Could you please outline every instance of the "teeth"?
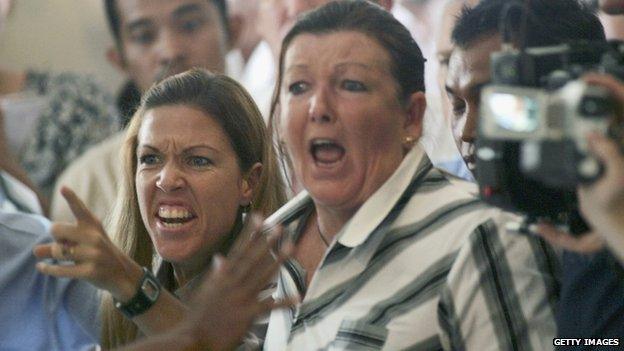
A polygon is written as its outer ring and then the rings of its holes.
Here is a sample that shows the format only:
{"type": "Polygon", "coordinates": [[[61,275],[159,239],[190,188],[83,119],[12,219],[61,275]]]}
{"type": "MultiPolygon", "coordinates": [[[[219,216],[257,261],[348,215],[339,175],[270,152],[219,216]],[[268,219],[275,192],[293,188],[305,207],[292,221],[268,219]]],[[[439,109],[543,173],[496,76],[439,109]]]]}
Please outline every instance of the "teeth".
{"type": "Polygon", "coordinates": [[[180,223],[167,223],[165,222],[163,223],[164,227],[172,229],[173,228],[177,228],[183,225],[180,223]]]}
{"type": "Polygon", "coordinates": [[[323,139],[317,139],[312,142],[313,146],[320,146],[335,145],[335,142],[331,141],[333,140],[323,139]]]}
{"type": "Polygon", "coordinates": [[[161,206],[158,211],[158,216],[165,219],[182,219],[191,218],[192,214],[186,209],[181,207],[177,207],[161,206]]]}

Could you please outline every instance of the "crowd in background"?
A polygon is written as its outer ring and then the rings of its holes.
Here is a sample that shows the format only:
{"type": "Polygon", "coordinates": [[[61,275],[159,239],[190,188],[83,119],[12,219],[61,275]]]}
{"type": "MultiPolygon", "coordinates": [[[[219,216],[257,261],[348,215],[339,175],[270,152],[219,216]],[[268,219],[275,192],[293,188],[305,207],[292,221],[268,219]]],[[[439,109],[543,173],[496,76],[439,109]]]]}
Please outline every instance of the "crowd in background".
{"type": "MultiPolygon", "coordinates": [[[[72,1],[72,16],[99,19],[67,30],[85,36],[87,45],[67,45],[56,64],[27,39],[40,28],[36,43],[45,43],[45,26],[18,23],[49,16],[62,23],[64,13],[45,13],[34,0],[0,0],[0,49],[14,52],[0,52],[0,301],[12,301],[0,309],[0,349],[64,350],[127,347],[131,349],[333,349],[496,350],[553,349],[557,337],[624,341],[624,159],[616,144],[602,135],[587,136],[591,150],[607,165],[602,181],[579,189],[580,208],[592,232],[573,238],[562,228],[542,223],[530,235],[512,232],[507,226],[521,217],[482,204],[474,187],[475,152],[481,88],[490,81],[489,56],[501,48],[500,13],[512,0],[336,0],[238,0],[124,0],[72,1]],[[34,54],[39,63],[20,64],[34,54]],[[82,58],[101,55],[96,64],[82,58]],[[111,39],[102,39],[107,26],[111,39]]],[[[536,15],[525,39],[530,46],[554,45],[567,40],[624,39],[623,1],[584,2],[573,0],[529,0],[536,15]]],[[[620,103],[624,103],[624,85],[614,77],[594,74],[583,77],[587,83],[607,88],[620,103]]],[[[624,123],[620,115],[612,123],[624,123]]]]}

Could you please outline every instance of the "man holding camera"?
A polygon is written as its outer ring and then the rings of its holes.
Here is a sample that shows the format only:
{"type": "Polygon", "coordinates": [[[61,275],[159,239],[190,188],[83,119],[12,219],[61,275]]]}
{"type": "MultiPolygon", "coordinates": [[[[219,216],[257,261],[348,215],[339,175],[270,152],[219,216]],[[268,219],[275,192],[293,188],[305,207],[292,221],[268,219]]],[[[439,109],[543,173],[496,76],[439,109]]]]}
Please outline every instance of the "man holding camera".
{"type": "MultiPolygon", "coordinates": [[[[490,82],[490,55],[502,49],[503,37],[499,23],[502,16],[508,21],[513,47],[524,42],[527,47],[551,46],[571,41],[585,40],[595,42],[605,42],[605,37],[601,24],[594,14],[574,0],[538,0],[530,2],[525,25],[521,11],[514,13],[505,8],[509,2],[483,0],[479,5],[462,13],[453,31],[452,39],[456,46],[450,58],[446,87],[453,109],[452,128],[458,147],[471,171],[476,171],[475,142],[477,135],[481,89],[490,82]]],[[[562,258],[564,272],[559,306],[557,314],[559,336],[574,338],[624,338],[624,271],[611,254],[602,248],[602,238],[596,234],[573,239],[558,231],[554,227],[542,225],[539,229],[549,241],[564,244],[564,248],[598,252],[590,256],[564,251],[562,258]]],[[[589,188],[582,188],[579,195],[581,211],[593,228],[611,236],[610,243],[623,247],[624,237],[624,162],[614,143],[606,140],[604,136],[594,135],[589,140],[590,151],[605,163],[605,175],[589,188]]],[[[599,85],[612,92],[616,100],[624,103],[624,85],[610,77],[593,75],[584,79],[587,83],[599,85]]],[[[608,6],[613,11],[624,8],[623,1],[601,1],[601,5],[608,6]]]]}

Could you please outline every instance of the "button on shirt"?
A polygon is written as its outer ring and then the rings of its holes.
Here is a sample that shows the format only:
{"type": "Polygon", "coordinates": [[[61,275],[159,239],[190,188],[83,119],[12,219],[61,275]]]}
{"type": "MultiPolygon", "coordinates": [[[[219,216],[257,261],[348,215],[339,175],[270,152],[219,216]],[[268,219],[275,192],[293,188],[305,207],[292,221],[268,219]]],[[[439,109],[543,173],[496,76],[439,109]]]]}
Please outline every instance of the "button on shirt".
{"type": "Polygon", "coordinates": [[[49,230],[50,224],[46,219],[40,216],[0,211],[0,350],[26,350],[31,351],[42,350],[85,350],[95,344],[99,338],[99,326],[100,322],[98,312],[100,300],[98,290],[86,282],[47,276],[40,273],[35,269],[36,259],[32,253],[33,246],[51,241],[49,230]]]}
{"type": "MultiPolygon", "coordinates": [[[[357,212],[338,234],[323,258],[309,285],[305,286],[305,273],[295,261],[287,262],[280,271],[275,298],[306,296],[297,308],[276,310],[271,313],[264,350],[439,350],[517,350],[552,349],[552,338],[557,334],[552,310],[556,300],[558,266],[554,254],[541,240],[502,230],[500,224],[515,218],[485,205],[473,196],[475,186],[453,178],[433,168],[423,151],[415,146],[391,177],[357,212]]],[[[295,241],[305,226],[306,220],[314,211],[310,197],[303,192],[267,220],[268,225],[283,223],[295,241]]]]}

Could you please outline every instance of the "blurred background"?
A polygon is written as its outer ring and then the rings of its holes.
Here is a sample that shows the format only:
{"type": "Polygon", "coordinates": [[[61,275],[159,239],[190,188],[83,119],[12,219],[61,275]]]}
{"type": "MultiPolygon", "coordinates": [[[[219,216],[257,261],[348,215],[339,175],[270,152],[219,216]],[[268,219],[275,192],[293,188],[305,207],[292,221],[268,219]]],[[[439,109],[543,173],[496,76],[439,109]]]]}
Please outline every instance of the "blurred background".
{"type": "MultiPolygon", "coordinates": [[[[10,4],[9,15],[0,34],[0,63],[5,67],[17,70],[32,68],[55,71],[68,71],[91,74],[111,91],[115,91],[121,82],[121,75],[106,61],[105,52],[112,42],[106,25],[102,0],[12,0],[10,4]]],[[[7,0],[0,1],[9,4],[7,0]]]]}

